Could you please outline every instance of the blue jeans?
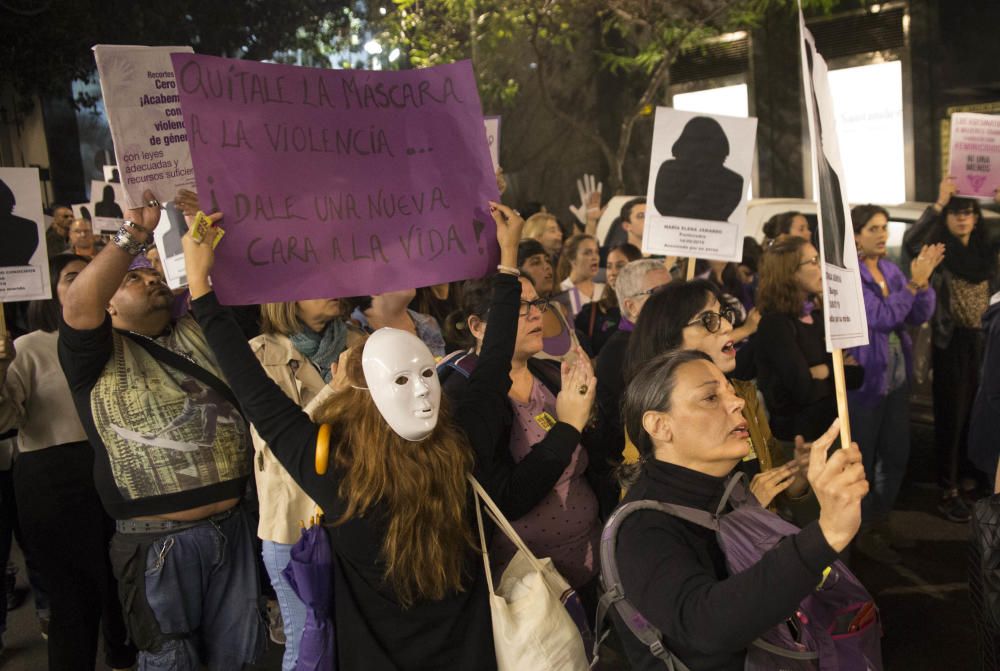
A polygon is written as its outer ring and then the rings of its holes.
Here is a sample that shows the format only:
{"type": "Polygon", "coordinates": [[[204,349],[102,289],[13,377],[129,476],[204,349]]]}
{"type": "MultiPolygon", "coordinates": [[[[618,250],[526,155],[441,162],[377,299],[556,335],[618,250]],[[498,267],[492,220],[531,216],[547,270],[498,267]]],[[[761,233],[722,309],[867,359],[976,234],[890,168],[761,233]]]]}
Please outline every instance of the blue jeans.
{"type": "Polygon", "coordinates": [[[264,630],[259,601],[259,587],[253,539],[243,511],[238,507],[228,516],[168,534],[115,534],[111,544],[111,555],[130,635],[139,649],[138,671],[170,670],[198,671],[203,665],[209,669],[227,671],[241,668],[256,659],[264,642],[264,630]]]}
{"type": "Polygon", "coordinates": [[[283,621],[283,627],[286,641],[282,664],[282,671],[294,671],[298,657],[300,642],[306,618],[306,606],[295,593],[291,586],[281,573],[289,562],[292,545],[263,540],[262,545],[262,557],[278,602],[283,621]]]}
{"type": "Polygon", "coordinates": [[[910,449],[910,432],[909,383],[890,392],[873,407],[850,402],[849,408],[853,440],[858,443],[863,457],[863,464],[870,487],[869,494],[862,500],[862,520],[865,527],[886,522],[899,492],[908,462],[910,449]]]}

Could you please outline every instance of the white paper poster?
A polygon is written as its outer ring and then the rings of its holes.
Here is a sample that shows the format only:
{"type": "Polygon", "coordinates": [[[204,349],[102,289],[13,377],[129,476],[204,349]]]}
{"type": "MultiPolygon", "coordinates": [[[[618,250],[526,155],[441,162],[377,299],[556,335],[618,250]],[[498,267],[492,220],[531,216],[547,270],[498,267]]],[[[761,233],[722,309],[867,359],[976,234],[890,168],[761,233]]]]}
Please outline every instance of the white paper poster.
{"type": "Polygon", "coordinates": [[[106,165],[102,166],[102,170],[105,182],[112,182],[119,183],[121,182],[119,169],[117,165],[106,165]]]}
{"type": "Polygon", "coordinates": [[[35,300],[51,298],[45,230],[38,168],[0,168],[0,227],[3,243],[0,247],[0,302],[35,300]]]}
{"type": "Polygon", "coordinates": [[[835,115],[829,88],[826,63],[816,50],[814,41],[800,12],[800,20],[803,82],[811,142],[814,192],[818,196],[819,248],[823,271],[825,335],[827,351],[868,345],[868,328],[853,230],[850,220],[850,207],[843,187],[846,183],[840,155],[835,122],[835,115]]]}
{"type": "Polygon", "coordinates": [[[97,45],[94,49],[106,111],[113,140],[121,181],[125,188],[125,204],[130,208],[141,207],[143,190],[149,188],[161,202],[169,201],[180,187],[195,190],[194,173],[171,61],[169,55],[176,52],[193,53],[191,47],[154,47],[97,45]]]}
{"type": "Polygon", "coordinates": [[[963,113],[956,113],[951,116],[950,131],[950,174],[954,179],[958,193],[963,196],[993,200],[995,191],[1000,185],[1000,116],[987,114],[963,113]]]}
{"type": "Polygon", "coordinates": [[[176,208],[173,201],[169,201],[162,210],[160,220],[154,232],[154,240],[163,268],[163,272],[168,285],[172,289],[187,287],[187,282],[183,251],[181,239],[188,229],[182,212],[176,208]]]}
{"type": "Polygon", "coordinates": [[[499,169],[500,120],[501,116],[489,116],[484,118],[484,121],[492,164],[496,173],[499,169]]]}
{"type": "Polygon", "coordinates": [[[646,253],[739,262],[742,255],[748,193],[752,171],[757,119],[704,114],[657,107],[655,117],[642,251],[646,253]]]}

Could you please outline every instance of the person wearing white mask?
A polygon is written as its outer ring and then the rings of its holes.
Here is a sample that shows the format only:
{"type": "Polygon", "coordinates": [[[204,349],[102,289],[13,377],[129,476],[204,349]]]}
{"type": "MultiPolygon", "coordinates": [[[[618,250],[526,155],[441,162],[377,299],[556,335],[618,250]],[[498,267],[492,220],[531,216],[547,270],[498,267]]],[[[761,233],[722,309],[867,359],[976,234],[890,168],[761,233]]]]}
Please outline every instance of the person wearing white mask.
{"type": "Polygon", "coordinates": [[[486,578],[474,546],[473,496],[466,477],[472,473],[503,506],[505,474],[499,471],[494,452],[511,383],[509,373],[517,329],[520,289],[514,268],[523,220],[508,207],[491,203],[502,254],[490,318],[478,367],[471,377],[467,395],[450,407],[441,401],[434,359],[426,346],[412,334],[390,329],[377,330],[363,346],[342,354],[331,384],[337,391],[314,414],[316,424],[268,379],[241,338],[238,325],[212,294],[208,277],[215,257],[211,247],[184,236],[185,257],[195,313],[245,413],[286,469],[325,512],[334,560],[333,617],[339,643],[337,665],[340,670],[426,668],[496,668],[486,578]],[[329,450],[329,468],[316,466],[325,450],[329,450]]]}

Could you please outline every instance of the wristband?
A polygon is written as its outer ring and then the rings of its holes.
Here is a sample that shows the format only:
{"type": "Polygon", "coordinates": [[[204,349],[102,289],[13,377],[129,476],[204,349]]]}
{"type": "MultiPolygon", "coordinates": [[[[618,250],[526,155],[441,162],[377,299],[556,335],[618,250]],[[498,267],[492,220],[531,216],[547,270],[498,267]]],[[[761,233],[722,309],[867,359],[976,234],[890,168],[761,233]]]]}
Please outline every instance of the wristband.
{"type": "Polygon", "coordinates": [[[497,270],[502,273],[513,275],[518,277],[522,276],[521,275],[520,269],[500,264],[497,266],[497,270]]]}
{"type": "Polygon", "coordinates": [[[139,241],[134,236],[135,230],[143,230],[134,222],[130,220],[124,220],[121,226],[113,236],[112,241],[116,246],[132,256],[146,252],[149,247],[149,235],[146,231],[147,237],[146,241],[139,241]]]}

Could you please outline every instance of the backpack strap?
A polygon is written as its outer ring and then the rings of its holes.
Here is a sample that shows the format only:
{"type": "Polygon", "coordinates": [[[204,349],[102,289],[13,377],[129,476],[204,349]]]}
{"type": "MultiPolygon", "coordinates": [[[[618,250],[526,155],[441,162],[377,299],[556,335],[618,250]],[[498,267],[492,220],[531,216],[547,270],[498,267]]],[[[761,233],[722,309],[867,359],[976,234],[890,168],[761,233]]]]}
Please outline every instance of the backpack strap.
{"type": "Polygon", "coordinates": [[[126,330],[116,330],[119,334],[127,338],[147,351],[152,357],[169,366],[190,375],[211,388],[222,396],[246,419],[238,400],[229,385],[212,373],[190,359],[162,346],[151,339],[126,330]]]}
{"type": "Polygon", "coordinates": [[[594,663],[598,660],[600,646],[607,634],[601,635],[608,612],[613,607],[622,621],[639,641],[646,645],[652,655],[663,662],[669,671],[690,671],[687,667],[663,645],[662,633],[644,617],[625,596],[616,560],[617,536],[623,522],[632,513],[642,510],[655,510],[718,531],[718,522],[711,513],[687,507],[650,500],[642,500],[621,505],[609,518],[602,533],[600,550],[601,568],[601,581],[605,591],[599,600],[595,623],[594,663]]]}
{"type": "Polygon", "coordinates": [[[748,483],[746,474],[738,470],[730,476],[723,494],[715,514],[716,517],[721,516],[727,504],[731,502],[734,509],[743,506],[747,501],[748,483]]]}

